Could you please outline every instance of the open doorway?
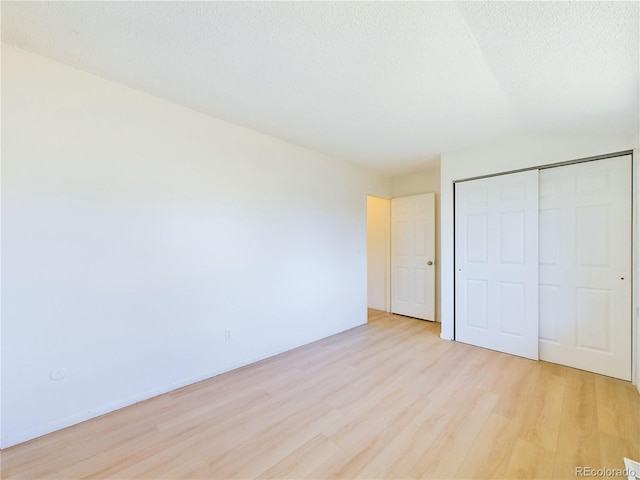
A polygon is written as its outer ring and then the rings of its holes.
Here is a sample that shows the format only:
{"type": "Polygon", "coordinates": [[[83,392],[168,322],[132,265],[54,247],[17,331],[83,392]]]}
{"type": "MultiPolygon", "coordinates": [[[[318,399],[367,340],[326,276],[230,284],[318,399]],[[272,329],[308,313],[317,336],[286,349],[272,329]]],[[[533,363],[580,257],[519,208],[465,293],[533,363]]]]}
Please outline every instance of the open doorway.
{"type": "Polygon", "coordinates": [[[367,196],[367,304],[369,309],[390,312],[391,307],[390,286],[390,199],[372,196],[367,196]]]}

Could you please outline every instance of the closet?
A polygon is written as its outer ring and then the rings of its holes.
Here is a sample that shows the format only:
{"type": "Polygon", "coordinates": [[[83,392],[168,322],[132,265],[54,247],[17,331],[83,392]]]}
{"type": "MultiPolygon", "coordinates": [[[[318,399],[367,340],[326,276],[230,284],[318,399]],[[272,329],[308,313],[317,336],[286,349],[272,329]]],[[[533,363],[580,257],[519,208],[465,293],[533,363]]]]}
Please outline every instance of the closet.
{"type": "Polygon", "coordinates": [[[455,338],[459,341],[529,358],[544,360],[631,381],[631,345],[632,187],[631,154],[615,157],[536,169],[455,183],[455,338]]]}

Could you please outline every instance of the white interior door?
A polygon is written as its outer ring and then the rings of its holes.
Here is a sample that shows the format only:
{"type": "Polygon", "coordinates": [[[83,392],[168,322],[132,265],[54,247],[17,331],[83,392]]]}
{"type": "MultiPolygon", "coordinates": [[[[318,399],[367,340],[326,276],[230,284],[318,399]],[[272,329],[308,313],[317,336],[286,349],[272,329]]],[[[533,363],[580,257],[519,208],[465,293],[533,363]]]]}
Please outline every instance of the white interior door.
{"type": "Polygon", "coordinates": [[[523,172],[458,183],[455,188],[455,336],[458,341],[533,359],[538,357],[538,170],[523,172]]]}
{"type": "Polygon", "coordinates": [[[391,243],[392,293],[391,312],[427,320],[434,320],[435,300],[435,197],[433,193],[391,199],[391,209],[392,239],[391,243]]]}
{"type": "Polygon", "coordinates": [[[541,359],[631,381],[631,192],[631,157],[625,156],[547,169],[540,171],[540,351],[541,359]]]}

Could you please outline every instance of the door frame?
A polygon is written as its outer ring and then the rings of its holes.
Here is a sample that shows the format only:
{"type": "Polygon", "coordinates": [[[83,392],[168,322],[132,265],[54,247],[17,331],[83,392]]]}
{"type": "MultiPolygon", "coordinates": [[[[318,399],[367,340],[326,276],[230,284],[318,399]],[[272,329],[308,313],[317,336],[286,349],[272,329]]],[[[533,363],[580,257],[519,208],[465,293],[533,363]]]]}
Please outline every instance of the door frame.
{"type": "MultiPolygon", "coordinates": [[[[368,215],[367,198],[371,197],[383,200],[387,202],[386,215],[386,238],[385,261],[385,312],[391,313],[392,290],[391,275],[391,200],[395,198],[399,198],[412,195],[403,195],[398,197],[377,195],[367,193],[365,197],[366,223],[366,232],[367,236],[366,240],[367,248],[364,255],[367,259],[367,296],[368,294],[368,230],[369,226],[368,221],[368,215]]],[[[435,304],[434,321],[440,323],[439,302],[439,295],[440,291],[439,282],[440,262],[440,243],[439,196],[439,192],[428,191],[420,193],[414,195],[434,193],[434,220],[435,250],[434,254],[435,270],[435,304]]]]}
{"type": "MultiPolygon", "coordinates": [[[[612,153],[581,158],[573,160],[542,164],[518,169],[452,180],[452,235],[452,245],[453,259],[455,259],[455,184],[473,180],[504,175],[532,170],[540,170],[630,155],[632,173],[631,208],[632,214],[631,243],[632,247],[631,258],[631,269],[632,273],[631,284],[632,295],[631,316],[631,367],[632,381],[640,393],[640,298],[640,254],[640,246],[635,245],[640,236],[640,219],[638,213],[640,209],[638,202],[638,189],[640,189],[640,166],[636,164],[639,160],[632,149],[612,153]]],[[[455,323],[456,319],[455,304],[455,260],[452,260],[450,273],[452,280],[451,308],[453,313],[453,317],[449,332],[442,331],[441,338],[455,341],[455,323]]]]}

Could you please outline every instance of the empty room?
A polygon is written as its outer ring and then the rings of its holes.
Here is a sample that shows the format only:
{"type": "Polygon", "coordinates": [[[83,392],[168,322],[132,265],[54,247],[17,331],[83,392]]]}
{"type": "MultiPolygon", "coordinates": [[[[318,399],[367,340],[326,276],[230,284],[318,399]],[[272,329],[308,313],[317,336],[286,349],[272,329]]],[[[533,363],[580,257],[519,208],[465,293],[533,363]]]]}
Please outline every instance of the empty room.
{"type": "Polygon", "coordinates": [[[640,478],[640,222],[640,2],[379,2],[1,1],[0,477],[7,479],[422,479],[640,478]]]}

